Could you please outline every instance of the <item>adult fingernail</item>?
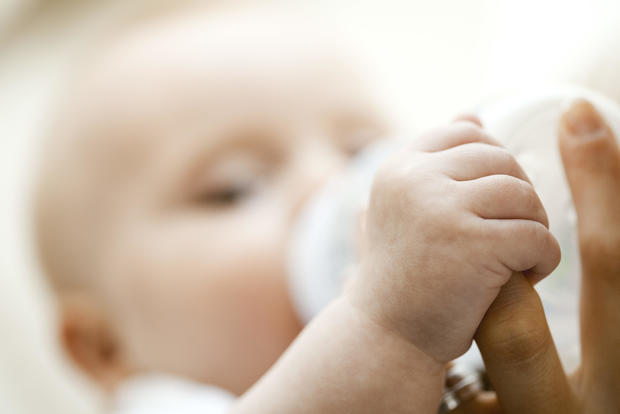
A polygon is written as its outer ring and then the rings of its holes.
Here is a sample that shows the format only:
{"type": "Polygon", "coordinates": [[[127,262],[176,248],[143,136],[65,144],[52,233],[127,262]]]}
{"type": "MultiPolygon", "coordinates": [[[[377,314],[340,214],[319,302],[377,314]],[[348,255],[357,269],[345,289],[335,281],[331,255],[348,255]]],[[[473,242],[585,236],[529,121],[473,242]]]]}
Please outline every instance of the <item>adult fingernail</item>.
{"type": "Polygon", "coordinates": [[[591,137],[604,128],[605,124],[602,118],[592,104],[586,100],[582,99],[577,99],[570,104],[563,116],[563,121],[568,133],[576,137],[586,138],[591,137]]]}

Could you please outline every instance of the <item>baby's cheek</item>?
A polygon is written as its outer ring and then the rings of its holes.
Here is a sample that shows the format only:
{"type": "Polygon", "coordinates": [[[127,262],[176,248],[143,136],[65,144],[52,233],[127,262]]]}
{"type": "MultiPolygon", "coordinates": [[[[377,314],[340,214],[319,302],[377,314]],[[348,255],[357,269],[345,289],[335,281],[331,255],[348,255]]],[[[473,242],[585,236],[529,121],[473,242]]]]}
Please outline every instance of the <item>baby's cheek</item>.
{"type": "Polygon", "coordinates": [[[264,373],[286,348],[301,329],[289,300],[285,276],[279,254],[276,249],[266,249],[267,245],[262,243],[262,248],[252,251],[248,248],[243,255],[238,250],[225,261],[223,254],[216,266],[208,266],[213,272],[205,271],[206,279],[192,286],[186,285],[186,295],[187,299],[181,312],[194,320],[193,334],[201,338],[202,346],[195,353],[209,351],[196,359],[206,361],[204,375],[217,377],[224,376],[229,372],[238,372],[235,380],[244,384],[232,384],[231,387],[241,388],[254,382],[264,373]],[[191,313],[199,308],[199,316],[191,313]]]}
{"type": "Polygon", "coordinates": [[[238,388],[257,379],[277,358],[301,329],[288,298],[284,260],[285,238],[254,225],[239,228],[236,232],[229,231],[212,238],[204,235],[215,235],[213,230],[196,226],[171,234],[162,233],[159,239],[150,234],[141,241],[127,244],[116,258],[115,278],[109,280],[108,290],[128,356],[137,367],[178,373],[202,380],[217,383],[230,372],[239,371],[238,383],[224,384],[228,387],[238,388]]]}

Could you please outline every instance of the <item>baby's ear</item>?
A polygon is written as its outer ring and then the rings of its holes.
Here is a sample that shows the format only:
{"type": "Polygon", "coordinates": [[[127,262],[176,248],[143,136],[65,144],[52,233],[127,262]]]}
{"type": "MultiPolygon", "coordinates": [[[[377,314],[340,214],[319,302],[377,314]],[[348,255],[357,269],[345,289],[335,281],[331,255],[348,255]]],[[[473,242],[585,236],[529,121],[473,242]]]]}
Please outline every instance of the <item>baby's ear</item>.
{"type": "Polygon", "coordinates": [[[62,345],[69,356],[83,371],[105,389],[111,391],[122,379],[128,375],[129,371],[119,352],[119,344],[108,320],[94,297],[84,291],[71,291],[60,294],[60,314],[59,337],[62,345]]]}

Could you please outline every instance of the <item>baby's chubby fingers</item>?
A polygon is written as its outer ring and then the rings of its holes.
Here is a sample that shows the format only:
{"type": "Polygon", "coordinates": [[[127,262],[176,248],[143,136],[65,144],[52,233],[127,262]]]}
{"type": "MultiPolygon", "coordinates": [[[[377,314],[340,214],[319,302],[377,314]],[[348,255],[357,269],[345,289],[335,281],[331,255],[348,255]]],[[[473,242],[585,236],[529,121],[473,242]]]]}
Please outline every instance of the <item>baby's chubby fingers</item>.
{"type": "Polygon", "coordinates": [[[516,177],[529,183],[530,181],[528,177],[511,153],[506,149],[500,146],[496,146],[478,142],[474,142],[457,146],[444,151],[431,154],[431,156],[436,157],[436,162],[437,168],[446,175],[457,181],[475,180],[482,177],[501,174],[516,177]]]}
{"type": "Polygon", "coordinates": [[[474,214],[484,219],[520,219],[536,221],[549,228],[548,216],[541,201],[533,187],[529,182],[509,175],[490,175],[477,179],[458,183],[458,188],[462,190],[468,207],[474,214]]]}
{"type": "Polygon", "coordinates": [[[460,114],[454,118],[453,122],[465,121],[470,122],[480,127],[484,126],[483,125],[481,119],[476,115],[472,113],[464,113],[460,114]]]}
{"type": "Polygon", "coordinates": [[[348,292],[374,320],[395,332],[438,361],[446,361],[460,355],[467,349],[485,311],[514,270],[529,271],[535,280],[549,273],[557,265],[559,258],[558,244],[547,229],[547,217],[525,174],[514,158],[474,122],[460,121],[427,134],[420,147],[398,153],[379,169],[373,182],[366,221],[365,242],[358,274],[348,292]]]}
{"type": "Polygon", "coordinates": [[[536,283],[552,272],[560,262],[561,254],[558,242],[545,225],[537,221],[518,219],[503,220],[485,220],[482,225],[484,237],[489,241],[495,255],[502,264],[513,272],[522,272],[529,278],[532,283],[536,283]]]}
{"type": "Polygon", "coordinates": [[[494,146],[502,146],[499,142],[488,134],[480,125],[478,122],[474,122],[475,117],[456,119],[455,122],[433,129],[421,135],[414,143],[414,149],[426,152],[434,152],[441,151],[461,145],[471,143],[483,143],[494,146]]]}

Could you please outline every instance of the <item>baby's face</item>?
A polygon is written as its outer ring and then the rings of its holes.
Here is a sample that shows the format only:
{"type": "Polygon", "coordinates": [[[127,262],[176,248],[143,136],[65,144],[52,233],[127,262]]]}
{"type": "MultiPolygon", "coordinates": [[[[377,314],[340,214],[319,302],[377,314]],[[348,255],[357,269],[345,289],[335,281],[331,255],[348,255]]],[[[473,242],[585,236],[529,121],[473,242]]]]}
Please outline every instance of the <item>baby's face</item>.
{"type": "Polygon", "coordinates": [[[97,286],[112,321],[123,357],[134,370],[154,370],[178,373],[241,393],[263,374],[302,329],[287,294],[286,251],[290,228],[300,208],[316,188],[341,168],[364,144],[384,133],[385,127],[362,83],[339,56],[305,38],[283,39],[265,32],[254,35],[230,34],[236,29],[216,22],[208,29],[193,23],[153,27],[130,38],[104,60],[89,83],[93,100],[76,115],[96,126],[88,173],[97,176],[98,194],[107,207],[93,216],[93,237],[98,237],[97,286]]]}

